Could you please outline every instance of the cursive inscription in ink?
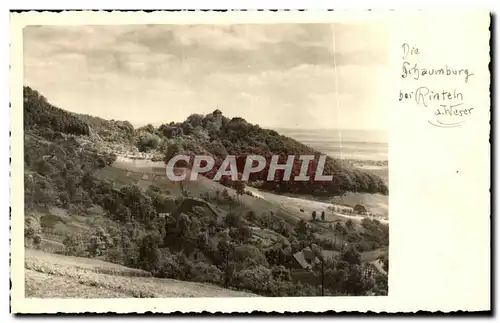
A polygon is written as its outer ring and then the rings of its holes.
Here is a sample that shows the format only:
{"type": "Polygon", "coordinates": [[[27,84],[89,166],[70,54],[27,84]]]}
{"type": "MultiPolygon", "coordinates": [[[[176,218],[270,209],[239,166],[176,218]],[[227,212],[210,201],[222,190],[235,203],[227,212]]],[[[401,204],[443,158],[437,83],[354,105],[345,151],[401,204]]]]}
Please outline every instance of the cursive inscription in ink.
{"type": "Polygon", "coordinates": [[[462,84],[467,84],[474,75],[468,68],[457,68],[444,64],[441,66],[421,66],[418,61],[419,56],[421,52],[419,47],[405,43],[402,45],[403,59],[401,74],[401,79],[407,80],[417,81],[418,85],[411,91],[403,90],[399,90],[399,101],[413,100],[418,106],[431,109],[432,117],[427,121],[434,126],[444,128],[449,128],[460,127],[465,121],[467,117],[473,114],[474,108],[465,106],[465,96],[463,92],[455,87],[446,88],[447,79],[452,78],[458,78],[462,84]],[[441,77],[443,88],[431,88],[424,83],[427,79],[441,77]]]}

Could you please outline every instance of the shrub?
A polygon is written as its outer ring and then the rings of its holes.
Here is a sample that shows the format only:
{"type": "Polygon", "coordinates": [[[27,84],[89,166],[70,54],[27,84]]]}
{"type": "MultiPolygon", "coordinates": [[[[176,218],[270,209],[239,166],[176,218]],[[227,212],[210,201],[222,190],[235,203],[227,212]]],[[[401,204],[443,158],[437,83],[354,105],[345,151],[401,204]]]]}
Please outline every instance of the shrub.
{"type": "Polygon", "coordinates": [[[263,266],[267,267],[268,263],[265,256],[259,249],[252,245],[242,245],[234,248],[234,253],[233,259],[237,265],[241,268],[247,268],[255,266],[263,266]]]}
{"type": "Polygon", "coordinates": [[[41,245],[41,240],[42,242],[41,236],[38,235],[33,238],[33,243],[36,249],[39,249],[41,245]]]}
{"type": "Polygon", "coordinates": [[[224,219],[224,222],[227,227],[231,227],[236,228],[240,227],[242,225],[242,221],[240,216],[237,214],[233,212],[228,213],[224,219]]]}
{"type": "Polygon", "coordinates": [[[24,234],[24,238],[27,239],[33,240],[33,243],[35,238],[40,237],[41,231],[41,226],[39,221],[37,217],[30,216],[25,219],[24,234]]]}
{"type": "Polygon", "coordinates": [[[354,264],[359,265],[361,262],[361,256],[354,247],[350,247],[352,248],[349,248],[341,254],[341,258],[344,262],[345,261],[350,264],[354,264]]]}
{"type": "Polygon", "coordinates": [[[201,282],[206,282],[216,284],[221,284],[223,281],[223,274],[221,270],[215,266],[201,262],[198,262],[193,264],[191,271],[192,276],[194,281],[201,282]]]}
{"type": "Polygon", "coordinates": [[[275,280],[282,281],[291,281],[291,279],[290,270],[285,267],[281,265],[280,266],[276,266],[272,267],[272,275],[275,280]]]}
{"type": "Polygon", "coordinates": [[[151,233],[142,238],[139,250],[139,266],[140,268],[151,272],[155,272],[159,266],[160,255],[159,254],[159,248],[160,238],[157,234],[151,233]]]}
{"type": "Polygon", "coordinates": [[[181,277],[181,269],[178,263],[177,258],[174,253],[173,255],[168,249],[161,249],[159,253],[159,261],[157,270],[154,272],[154,276],[162,278],[173,278],[173,279],[181,277]]]}
{"type": "Polygon", "coordinates": [[[87,251],[91,257],[102,256],[106,250],[112,246],[113,242],[108,232],[104,228],[100,227],[94,230],[90,238],[89,243],[87,247],[87,251]]]}
{"type": "Polygon", "coordinates": [[[73,256],[85,256],[86,254],[87,247],[85,243],[83,241],[82,237],[72,235],[68,235],[64,238],[63,242],[64,246],[64,251],[62,252],[66,255],[73,256]]]}
{"type": "Polygon", "coordinates": [[[254,211],[250,210],[246,213],[245,219],[246,217],[246,220],[252,223],[255,223],[257,221],[257,217],[254,211]]]}
{"type": "Polygon", "coordinates": [[[236,272],[233,278],[233,285],[239,289],[248,290],[261,294],[267,294],[271,291],[272,283],[273,278],[271,270],[263,266],[257,266],[257,267],[248,269],[244,269],[236,272]]]}
{"type": "Polygon", "coordinates": [[[229,234],[231,238],[239,243],[244,244],[249,242],[252,237],[252,230],[247,226],[240,226],[242,227],[235,228],[231,228],[229,232],[229,234]]]}
{"type": "Polygon", "coordinates": [[[146,152],[152,149],[156,149],[160,146],[161,140],[157,135],[149,133],[142,133],[137,143],[137,148],[142,152],[146,152]]]}

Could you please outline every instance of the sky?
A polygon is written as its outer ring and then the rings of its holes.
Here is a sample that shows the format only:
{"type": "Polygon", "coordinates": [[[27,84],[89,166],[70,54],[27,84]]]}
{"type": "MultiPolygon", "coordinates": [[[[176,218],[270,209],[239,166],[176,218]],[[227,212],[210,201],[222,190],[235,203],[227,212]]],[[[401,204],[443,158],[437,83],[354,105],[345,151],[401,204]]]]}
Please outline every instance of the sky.
{"type": "Polygon", "coordinates": [[[157,125],[172,121],[182,121],[192,113],[208,114],[218,108],[228,117],[241,117],[262,127],[270,127],[387,130],[390,88],[385,80],[388,67],[388,34],[384,26],[367,24],[250,24],[246,25],[133,25],[111,26],[29,26],[24,29],[24,82],[44,95],[54,105],[67,110],[117,120],[127,120],[136,126],[151,123],[157,125]]]}

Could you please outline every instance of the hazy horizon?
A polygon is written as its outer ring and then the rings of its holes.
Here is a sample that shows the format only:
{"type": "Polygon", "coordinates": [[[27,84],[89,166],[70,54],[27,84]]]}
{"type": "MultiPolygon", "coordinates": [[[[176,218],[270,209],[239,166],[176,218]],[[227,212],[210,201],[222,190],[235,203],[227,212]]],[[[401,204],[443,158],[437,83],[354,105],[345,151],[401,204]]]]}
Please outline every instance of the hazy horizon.
{"type": "MultiPolygon", "coordinates": [[[[280,129],[285,130],[310,131],[319,131],[323,130],[330,131],[334,131],[338,130],[343,131],[357,131],[380,132],[387,133],[389,129],[364,128],[366,129],[352,128],[328,128],[300,127],[272,125],[261,125],[250,120],[243,118],[248,122],[252,124],[257,124],[261,127],[276,130],[280,129]]],[[[107,119],[97,115],[86,114],[92,117],[96,117],[108,120],[113,120],[122,122],[126,121],[130,122],[135,129],[146,126],[150,124],[157,128],[163,124],[174,122],[182,122],[186,119],[180,120],[164,120],[160,122],[152,122],[134,123],[129,120],[121,119],[107,119]]],[[[223,116],[230,118],[239,117],[241,116],[228,116],[222,111],[223,116]]],[[[80,114],[80,112],[69,111],[71,112],[80,114]]],[[[50,99],[47,98],[48,102],[51,102],[50,99]]],[[[196,115],[196,112],[191,113],[196,115]]]]}
{"type": "Polygon", "coordinates": [[[388,122],[389,98],[385,80],[387,61],[387,32],[384,26],[362,23],[352,24],[164,25],[82,26],[29,26],[24,29],[24,66],[25,84],[39,91],[54,105],[69,111],[96,116],[106,119],[126,120],[135,125],[155,124],[184,121],[192,113],[207,114],[218,108],[228,117],[238,116],[266,128],[319,129],[386,130],[388,122]]]}

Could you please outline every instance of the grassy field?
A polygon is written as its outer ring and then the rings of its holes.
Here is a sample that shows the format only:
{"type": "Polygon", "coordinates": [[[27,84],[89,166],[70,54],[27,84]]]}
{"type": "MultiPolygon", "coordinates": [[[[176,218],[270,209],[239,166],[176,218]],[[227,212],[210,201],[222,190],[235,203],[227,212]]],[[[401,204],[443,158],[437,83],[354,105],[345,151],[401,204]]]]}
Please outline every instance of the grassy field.
{"type": "Polygon", "coordinates": [[[380,194],[369,194],[365,193],[345,192],[347,193],[340,197],[333,197],[332,200],[333,203],[337,203],[342,205],[353,206],[360,204],[365,206],[370,212],[384,216],[388,216],[388,197],[380,194]]]}
{"type": "Polygon", "coordinates": [[[141,297],[146,298],[181,297],[254,297],[258,295],[224,289],[213,285],[165,279],[154,278],[147,272],[93,259],[63,256],[25,248],[25,289],[26,297],[33,298],[123,298],[141,297]]]}
{"type": "MultiPolygon", "coordinates": [[[[258,216],[264,212],[273,212],[281,215],[286,222],[294,224],[301,218],[299,208],[289,209],[284,208],[280,203],[263,198],[246,195],[243,195],[238,197],[235,190],[224,186],[199,174],[197,181],[191,181],[187,180],[183,182],[184,189],[188,191],[191,197],[198,197],[207,193],[214,197],[217,190],[221,192],[225,189],[228,191],[229,195],[234,197],[247,208],[254,211],[258,216]]],[[[130,184],[137,184],[144,190],[150,185],[154,184],[164,191],[168,191],[171,196],[182,196],[180,183],[171,181],[165,178],[164,172],[153,170],[149,167],[136,167],[132,164],[128,164],[121,162],[113,164],[113,166],[102,169],[95,173],[97,178],[111,180],[115,185],[120,186],[130,184]],[[153,174],[145,172],[154,172],[155,176],[153,174]],[[147,178],[143,175],[146,174],[147,178]]],[[[190,176],[190,171],[186,170],[187,176],[190,176]]]]}
{"type": "MultiPolygon", "coordinates": [[[[199,174],[198,179],[194,181],[187,180],[182,183],[183,187],[194,197],[207,194],[214,196],[216,191],[222,191],[226,189],[230,195],[237,198],[240,204],[260,215],[264,212],[272,212],[277,216],[293,226],[301,219],[309,221],[314,210],[320,218],[321,211],[325,211],[325,222],[316,224],[322,230],[328,230],[329,224],[337,221],[345,222],[350,219],[359,224],[364,216],[335,212],[330,209],[333,205],[341,209],[346,206],[351,208],[358,204],[363,204],[372,212],[383,215],[387,215],[388,196],[370,194],[348,193],[341,197],[334,198],[330,201],[323,202],[310,198],[294,197],[275,194],[250,187],[246,187],[254,196],[250,196],[245,194],[237,197],[236,191],[226,187],[199,174]]],[[[97,177],[110,180],[116,185],[136,184],[144,189],[153,184],[173,196],[178,196],[182,195],[180,183],[171,181],[166,178],[164,162],[138,161],[121,158],[111,166],[100,170],[96,173],[97,177]]],[[[185,168],[186,176],[190,177],[190,170],[185,168]]]]}
{"type": "Polygon", "coordinates": [[[105,224],[108,226],[113,226],[118,228],[116,223],[100,214],[94,213],[90,210],[86,216],[83,216],[72,214],[67,210],[55,207],[51,207],[49,208],[42,208],[31,212],[31,215],[38,218],[42,227],[42,238],[40,248],[45,251],[55,253],[63,250],[64,246],[63,242],[65,237],[69,235],[77,238],[90,234],[95,227],[105,224]]]}
{"type": "MultiPolygon", "coordinates": [[[[249,187],[246,189],[253,193],[254,197],[246,195],[238,197],[241,203],[258,213],[268,211],[279,212],[287,222],[292,223],[296,222],[300,219],[308,219],[313,210],[320,214],[324,210],[327,214],[327,221],[346,221],[350,218],[354,220],[360,220],[362,218],[336,212],[326,212],[328,207],[334,203],[340,206],[348,206],[353,207],[357,204],[364,204],[370,212],[386,216],[388,212],[388,197],[378,194],[370,194],[348,193],[344,196],[335,198],[329,203],[295,197],[283,196],[249,187]]],[[[115,162],[112,167],[108,167],[99,171],[96,175],[100,178],[105,178],[111,180],[117,185],[136,184],[144,189],[153,184],[175,196],[181,196],[180,184],[169,180],[165,178],[165,165],[161,162],[151,162],[143,161],[142,164],[136,161],[127,161],[123,157],[119,162],[115,162]],[[143,174],[147,174],[145,179],[143,174]]],[[[230,195],[236,196],[234,189],[228,188],[199,174],[198,179],[194,181],[184,181],[183,186],[194,197],[207,193],[214,194],[217,190],[221,191],[227,189],[230,195]]],[[[186,169],[186,175],[190,176],[190,171],[186,169]]]]}

